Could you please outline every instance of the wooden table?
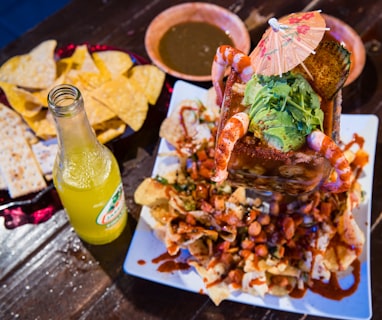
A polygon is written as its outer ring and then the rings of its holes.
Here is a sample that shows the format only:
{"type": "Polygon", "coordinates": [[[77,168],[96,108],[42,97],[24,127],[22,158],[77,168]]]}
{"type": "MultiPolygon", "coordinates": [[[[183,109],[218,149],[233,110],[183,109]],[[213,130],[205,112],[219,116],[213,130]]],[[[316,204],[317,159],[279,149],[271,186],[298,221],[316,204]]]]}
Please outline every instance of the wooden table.
{"type": "MultiPolygon", "coordinates": [[[[71,228],[63,211],[59,211],[47,222],[36,225],[25,225],[12,230],[6,229],[1,218],[0,231],[0,319],[249,319],[315,319],[319,318],[229,302],[224,302],[217,308],[206,295],[196,294],[176,289],[124,274],[122,267],[141,208],[134,204],[132,195],[139,182],[151,172],[158,140],[156,127],[152,136],[137,149],[129,149],[122,165],[127,202],[130,212],[129,225],[120,239],[110,245],[97,247],[81,242],[71,228]]],[[[168,7],[185,1],[141,0],[137,1],[107,0],[74,0],[65,7],[0,51],[0,64],[13,55],[25,53],[43,40],[51,38],[57,39],[59,46],[75,43],[105,44],[130,50],[147,58],[144,46],[144,36],[147,25],[156,15],[168,7]]],[[[249,1],[219,0],[214,2],[236,13],[249,24],[253,48],[265,29],[265,24],[256,18],[281,15],[309,8],[322,10],[347,22],[362,36],[367,52],[367,59],[364,71],[358,80],[344,90],[343,112],[348,113],[376,114],[381,119],[382,113],[382,2],[373,0],[353,1],[341,0],[303,1],[281,0],[265,1],[257,0],[249,1]]],[[[373,319],[382,319],[382,274],[379,269],[382,264],[382,131],[379,127],[372,203],[371,246],[373,319]]],[[[168,82],[173,83],[175,79],[168,77],[168,82]]],[[[211,83],[202,83],[206,88],[211,83]]]]}

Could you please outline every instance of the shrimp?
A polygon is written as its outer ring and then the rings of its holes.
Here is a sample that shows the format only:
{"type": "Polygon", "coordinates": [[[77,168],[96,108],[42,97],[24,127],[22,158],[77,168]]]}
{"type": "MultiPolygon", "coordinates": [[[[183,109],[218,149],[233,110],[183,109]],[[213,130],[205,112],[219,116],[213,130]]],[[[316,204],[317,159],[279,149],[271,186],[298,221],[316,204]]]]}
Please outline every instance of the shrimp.
{"type": "Polygon", "coordinates": [[[223,100],[223,95],[224,89],[223,80],[225,72],[227,67],[230,66],[238,73],[240,77],[243,82],[248,82],[254,73],[254,69],[252,65],[249,57],[239,50],[228,45],[222,45],[217,49],[212,66],[212,81],[217,95],[216,100],[217,104],[220,106],[223,100]]]}
{"type": "Polygon", "coordinates": [[[337,146],[335,142],[321,131],[316,130],[307,135],[307,141],[308,147],[324,155],[325,158],[329,160],[330,164],[335,168],[337,175],[336,181],[331,182],[327,182],[322,185],[323,190],[335,193],[344,192],[350,188],[352,175],[351,170],[349,163],[343,153],[341,149],[337,146]]]}
{"type": "Polygon", "coordinates": [[[239,139],[245,135],[248,129],[249,123],[249,117],[247,113],[243,112],[239,112],[229,118],[225,125],[220,134],[216,145],[215,158],[215,173],[213,178],[212,176],[212,180],[218,183],[222,183],[227,178],[228,174],[228,163],[233,149],[235,144],[239,139]]]}

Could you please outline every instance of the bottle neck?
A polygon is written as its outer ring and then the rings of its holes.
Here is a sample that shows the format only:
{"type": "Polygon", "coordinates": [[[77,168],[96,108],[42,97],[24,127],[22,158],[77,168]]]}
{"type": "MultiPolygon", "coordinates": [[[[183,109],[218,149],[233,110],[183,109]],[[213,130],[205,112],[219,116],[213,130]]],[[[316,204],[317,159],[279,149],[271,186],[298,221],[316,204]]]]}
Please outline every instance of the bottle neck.
{"type": "Polygon", "coordinates": [[[73,86],[64,84],[57,86],[50,91],[48,97],[48,106],[54,118],[56,126],[58,142],[61,150],[64,149],[77,149],[82,150],[97,147],[99,144],[97,139],[91,127],[85,112],[83,99],[79,89],[73,86]]]}

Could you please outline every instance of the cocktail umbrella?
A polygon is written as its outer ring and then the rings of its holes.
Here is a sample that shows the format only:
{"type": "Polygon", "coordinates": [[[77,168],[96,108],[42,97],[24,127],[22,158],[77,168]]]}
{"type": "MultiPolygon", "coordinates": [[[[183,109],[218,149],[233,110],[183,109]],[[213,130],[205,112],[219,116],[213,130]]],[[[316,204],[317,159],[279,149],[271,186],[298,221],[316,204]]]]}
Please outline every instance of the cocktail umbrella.
{"type": "Polygon", "coordinates": [[[292,69],[303,62],[310,54],[315,54],[315,49],[318,45],[323,37],[326,30],[330,30],[326,26],[325,20],[320,13],[320,11],[305,12],[293,13],[278,20],[272,17],[268,22],[270,26],[265,32],[262,38],[250,56],[252,65],[253,65],[257,74],[266,75],[280,75],[292,69]]]}

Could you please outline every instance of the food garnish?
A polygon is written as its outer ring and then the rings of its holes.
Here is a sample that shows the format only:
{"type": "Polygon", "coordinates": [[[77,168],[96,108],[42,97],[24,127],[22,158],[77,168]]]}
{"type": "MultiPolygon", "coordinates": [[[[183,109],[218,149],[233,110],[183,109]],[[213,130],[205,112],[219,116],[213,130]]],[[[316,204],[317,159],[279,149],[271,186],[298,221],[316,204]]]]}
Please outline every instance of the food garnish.
{"type": "Polygon", "coordinates": [[[347,80],[350,68],[351,55],[349,51],[336,41],[327,40],[324,36],[324,40],[320,42],[319,46],[316,48],[316,52],[314,55],[310,55],[304,62],[305,68],[299,65],[293,69],[294,71],[304,75],[308,79],[313,78],[312,84],[314,88],[324,99],[329,100],[333,99],[334,97],[343,86],[346,81],[347,80]],[[305,71],[308,70],[309,74],[305,71]]]}
{"type": "Polygon", "coordinates": [[[323,129],[323,113],[320,107],[320,98],[312,89],[308,81],[300,75],[289,73],[282,77],[276,76],[262,76],[256,75],[246,84],[244,99],[244,104],[249,105],[249,114],[250,122],[248,130],[253,133],[256,137],[279,150],[286,151],[299,149],[305,142],[305,137],[315,129],[323,129]]]}

